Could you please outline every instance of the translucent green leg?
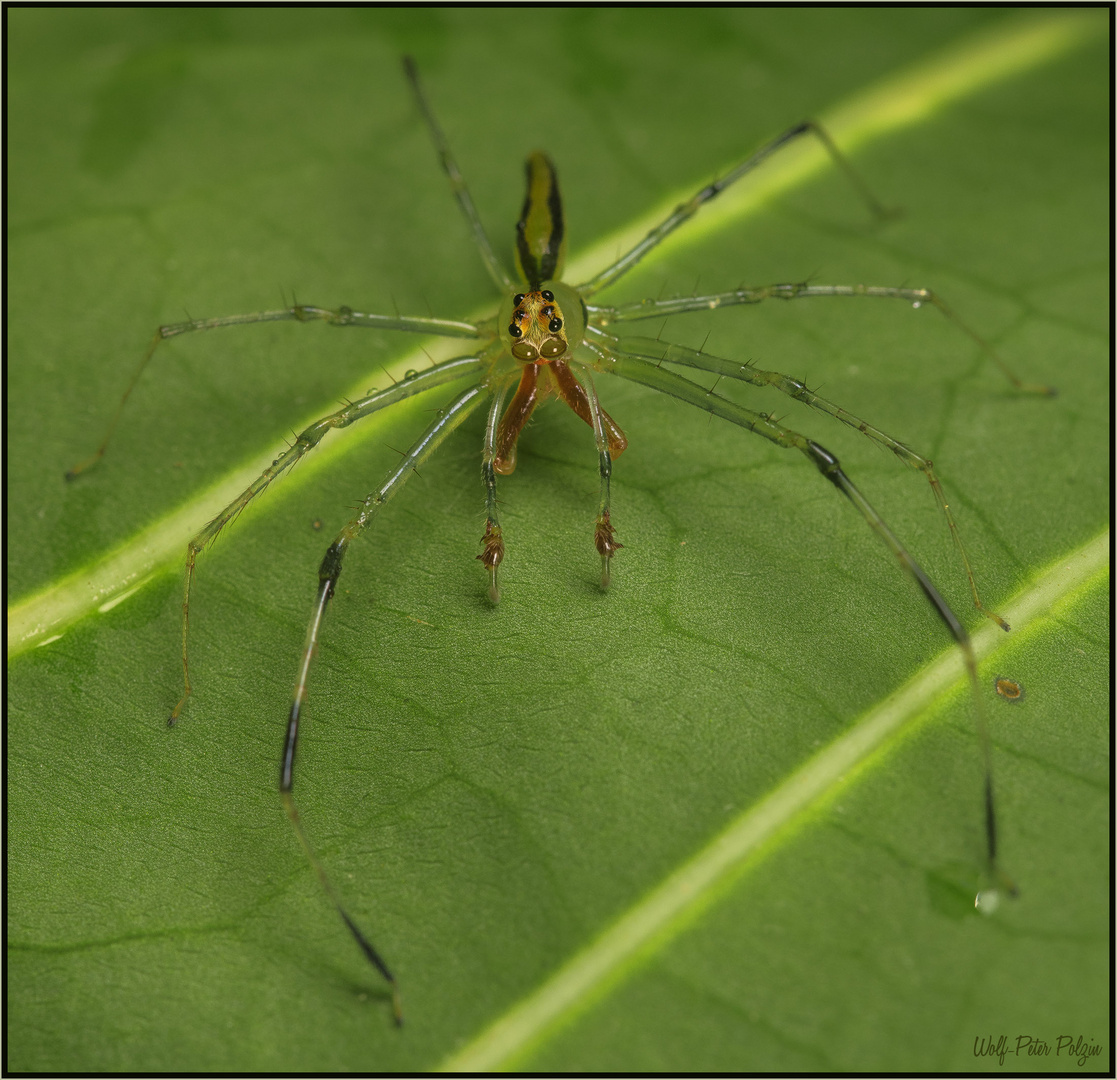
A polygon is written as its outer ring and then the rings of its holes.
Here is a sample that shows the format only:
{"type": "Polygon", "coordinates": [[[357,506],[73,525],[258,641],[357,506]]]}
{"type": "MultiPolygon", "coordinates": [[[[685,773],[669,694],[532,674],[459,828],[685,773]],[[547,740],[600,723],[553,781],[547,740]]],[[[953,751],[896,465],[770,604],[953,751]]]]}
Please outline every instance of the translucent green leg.
{"type": "Polygon", "coordinates": [[[440,158],[442,166],[450,181],[452,189],[470,229],[489,274],[501,293],[512,293],[515,289],[515,283],[495,254],[446,138],[432,110],[422,86],[414,60],[410,57],[404,57],[403,66],[440,158]]]}
{"type": "Polygon", "coordinates": [[[998,367],[1014,387],[1021,392],[1052,396],[1056,394],[1055,389],[1045,385],[1025,383],[1014,373],[987,341],[980,336],[958,317],[937,294],[928,289],[857,285],[830,285],[799,283],[783,283],[735,290],[701,296],[681,297],[658,300],[651,299],[610,307],[587,305],[590,324],[603,328],[609,324],[742,304],[756,304],[768,299],[787,300],[818,297],[867,297],[905,300],[917,308],[925,304],[934,306],[971,338],[998,367]]]}
{"type": "Polygon", "coordinates": [[[584,298],[615,282],[674,231],[692,217],[706,203],[715,198],[786,144],[807,133],[812,133],[821,141],[833,160],[851,181],[858,193],[876,217],[881,218],[891,216],[872,194],[824,129],[815,122],[807,120],[786,131],[732,169],[723,177],[701,189],[688,201],[679,205],[664,221],[650,231],[647,236],[610,266],[580,286],[578,290],[584,298]]]}
{"type": "Polygon", "coordinates": [[[174,726],[192,691],[189,678],[188,657],[189,609],[193,574],[197,557],[216,537],[224,527],[277,478],[317,445],[330,429],[346,427],[364,417],[423,391],[466,377],[478,378],[483,363],[478,357],[463,357],[450,360],[412,376],[386,390],[374,393],[349,404],[344,408],[317,421],[298,435],[294,443],[285,451],[239,496],[198,532],[188,544],[184,579],[182,637],[182,660],[185,691],[168,718],[168,726],[174,726]]]}
{"type": "Polygon", "coordinates": [[[829,415],[858,430],[874,441],[892,451],[899,459],[925,476],[942,510],[966,574],[975,607],[1004,630],[1008,631],[1009,625],[1000,615],[987,609],[981,601],[969,559],[942,487],[931,462],[891,436],[844,409],[809,390],[802,381],[784,375],[681,346],[643,337],[628,337],[618,340],[590,327],[588,334],[592,340],[605,340],[606,349],[659,363],[663,361],[683,365],[763,387],[770,386],[806,405],[829,415]]]}
{"type": "Polygon", "coordinates": [[[987,872],[991,888],[978,895],[978,902],[990,905],[994,896],[1002,892],[1015,896],[1016,886],[998,866],[995,809],[990,745],[978,680],[976,660],[968,633],[927,575],[841,468],[839,460],[825,448],[800,434],[778,424],[768,415],[745,408],[665,368],[612,348],[599,348],[603,370],[668,394],[756,433],[784,448],[799,450],[860,512],[870,527],[881,539],[917,584],[958,645],[962,653],[972,692],[985,772],[984,790],[987,872]]]}
{"type": "Polygon", "coordinates": [[[588,387],[587,395],[599,460],[599,469],[601,482],[598,514],[595,523],[595,545],[601,558],[601,588],[608,589],[611,577],[611,560],[616,551],[625,546],[615,539],[615,530],[610,518],[612,457],[610,453],[608,439],[605,432],[605,421],[590,371],[587,367],[583,372],[588,387]]]}
{"type": "Polygon", "coordinates": [[[300,661],[289,713],[282,755],[279,786],[285,809],[304,851],[327,895],[364,955],[390,985],[395,1022],[402,1025],[402,1013],[396,979],[378,952],[346,911],[304,829],[293,798],[293,773],[301,709],[306,701],[310,667],[317,648],[325,611],[336,589],[345,553],[352,541],[371,524],[379,510],[417,468],[484,399],[485,387],[473,385],[443,410],[380,486],[365,498],[358,513],[339,533],[325,554],[319,569],[319,586],[300,661]]]}
{"type": "Polygon", "coordinates": [[[322,321],[335,326],[356,326],[386,330],[399,330],[459,338],[479,338],[483,332],[470,323],[435,318],[387,316],[358,312],[344,306],[335,310],[306,305],[295,305],[289,308],[206,319],[192,320],[161,326],[157,329],[143,357],[129,382],[103,439],[95,453],[66,472],[65,478],[71,481],[97,463],[103,456],[115,430],[129,397],[160,343],[164,340],[184,334],[262,322],[285,321],[311,322],[322,321]]]}
{"type": "Polygon", "coordinates": [[[486,424],[482,462],[482,478],[486,491],[486,528],[482,539],[483,551],[476,557],[487,568],[490,578],[489,599],[495,606],[499,601],[498,568],[504,556],[504,545],[497,509],[495,461],[498,429],[505,399],[512,384],[506,382],[498,387],[494,394],[486,424]]]}

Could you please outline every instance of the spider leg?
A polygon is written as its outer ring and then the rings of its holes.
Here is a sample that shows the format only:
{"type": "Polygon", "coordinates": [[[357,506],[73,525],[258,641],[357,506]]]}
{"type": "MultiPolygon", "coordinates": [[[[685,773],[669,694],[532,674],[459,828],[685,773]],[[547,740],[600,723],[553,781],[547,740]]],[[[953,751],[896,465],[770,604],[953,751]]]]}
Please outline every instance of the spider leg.
{"type": "Polygon", "coordinates": [[[364,417],[423,391],[469,376],[477,377],[483,362],[477,357],[463,357],[449,360],[405,379],[386,390],[374,393],[351,403],[344,408],[320,419],[299,434],[295,442],[252,482],[249,487],[197,533],[188,544],[184,578],[182,636],[182,660],[185,691],[168,718],[168,726],[174,726],[192,691],[189,677],[188,658],[189,607],[192,581],[197,557],[216,537],[224,527],[277,478],[317,445],[330,429],[346,427],[364,417]]]}
{"type": "Polygon", "coordinates": [[[403,59],[403,67],[440,158],[442,166],[450,181],[451,187],[469,226],[482,258],[493,281],[502,293],[515,291],[515,283],[496,256],[446,138],[433,112],[422,85],[414,59],[406,55],[403,59]]]}
{"type": "Polygon", "coordinates": [[[450,337],[476,338],[482,336],[481,330],[472,324],[460,321],[421,317],[394,317],[354,311],[344,306],[334,310],[308,305],[295,305],[285,309],[193,320],[159,326],[127,386],[101,443],[93,454],[67,471],[65,477],[69,482],[98,462],[103,456],[114,433],[128,399],[159,345],[164,340],[184,334],[262,322],[285,321],[311,322],[322,321],[335,326],[357,326],[386,330],[401,330],[450,337]]]}
{"type": "Polygon", "coordinates": [[[304,851],[325,891],[349,931],[370,963],[377,969],[389,984],[396,1024],[403,1024],[397,982],[383,959],[347,912],[333,886],[302,825],[293,796],[293,773],[300,715],[306,697],[310,669],[317,647],[325,611],[335,591],[348,545],[370,525],[380,509],[405,481],[484,399],[485,388],[479,384],[470,387],[441,412],[379,487],[365,498],[357,515],[342,529],[328,549],[319,567],[319,585],[301,656],[289,713],[281,761],[279,788],[285,809],[304,851]]]}
{"type": "Polygon", "coordinates": [[[842,469],[839,460],[821,445],[775,422],[767,415],[739,405],[669,370],[618,349],[599,348],[603,370],[668,394],[756,433],[784,448],[799,450],[857,509],[919,587],[956,642],[962,654],[972,693],[984,768],[984,793],[987,873],[993,889],[1015,895],[1017,890],[1013,882],[998,866],[995,810],[990,743],[979,686],[975,654],[967,631],[925,572],[842,469]]]}
{"type": "Polygon", "coordinates": [[[482,478],[486,491],[486,526],[482,541],[484,549],[477,557],[488,570],[490,578],[489,598],[494,605],[499,602],[498,569],[504,555],[504,545],[497,512],[495,459],[497,455],[497,435],[502,409],[510,384],[506,382],[496,388],[487,418],[483,447],[482,468],[482,478]]]}
{"type": "Polygon", "coordinates": [[[803,282],[766,285],[701,296],[681,297],[658,300],[651,299],[610,307],[586,305],[592,326],[603,327],[609,324],[742,304],[757,304],[769,299],[787,300],[817,297],[867,297],[905,300],[915,307],[930,304],[939,310],[977,344],[984,354],[994,362],[1019,392],[1050,396],[1056,395],[1056,389],[1044,385],[1025,383],[1014,373],[989,343],[958,317],[937,294],[929,289],[857,285],[834,285],[812,284],[803,282]]]}
{"type": "Polygon", "coordinates": [[[872,194],[824,129],[813,120],[806,120],[789,129],[762,147],[732,169],[724,176],[701,189],[687,202],[679,204],[673,212],[619,259],[578,288],[583,297],[587,297],[616,281],[675,230],[696,214],[703,205],[715,198],[737,181],[756,168],[783,146],[808,133],[814,134],[821,142],[834,161],[850,179],[858,193],[878,219],[892,216],[872,194]]]}
{"type": "MultiPolygon", "coordinates": [[[[601,482],[598,514],[595,523],[595,545],[601,557],[602,568],[601,587],[607,590],[611,577],[611,560],[616,551],[625,546],[615,539],[615,530],[610,518],[612,455],[610,451],[610,438],[605,427],[613,422],[601,407],[590,370],[586,368],[584,372],[588,384],[587,399],[599,457],[599,470],[601,482]]],[[[626,439],[620,449],[627,448],[626,439]]]]}
{"type": "MultiPolygon", "coordinates": [[[[803,382],[777,372],[765,370],[681,346],[643,337],[627,337],[622,341],[609,337],[606,347],[611,351],[652,361],[679,364],[759,386],[769,386],[802,403],[827,414],[854,428],[895,454],[899,459],[925,476],[943,513],[966,574],[975,607],[1004,630],[1010,629],[1008,623],[999,615],[987,609],[981,601],[972,568],[958,529],[932,462],[889,435],[853,414],[809,390],[803,382]]],[[[590,327],[587,335],[598,340],[606,336],[590,327]]]]}

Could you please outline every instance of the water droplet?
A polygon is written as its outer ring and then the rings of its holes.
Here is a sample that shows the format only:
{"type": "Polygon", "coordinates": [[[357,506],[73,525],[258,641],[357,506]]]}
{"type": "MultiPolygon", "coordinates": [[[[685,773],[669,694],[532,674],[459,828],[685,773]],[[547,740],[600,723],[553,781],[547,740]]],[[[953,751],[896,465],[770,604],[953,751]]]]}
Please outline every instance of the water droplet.
{"type": "Polygon", "coordinates": [[[922,305],[922,300],[916,300],[912,302],[912,307],[915,309],[919,309],[922,305]]]}
{"type": "Polygon", "coordinates": [[[975,898],[975,907],[980,914],[987,916],[991,916],[999,908],[1001,901],[1001,893],[999,889],[993,888],[979,891],[975,898]]]}

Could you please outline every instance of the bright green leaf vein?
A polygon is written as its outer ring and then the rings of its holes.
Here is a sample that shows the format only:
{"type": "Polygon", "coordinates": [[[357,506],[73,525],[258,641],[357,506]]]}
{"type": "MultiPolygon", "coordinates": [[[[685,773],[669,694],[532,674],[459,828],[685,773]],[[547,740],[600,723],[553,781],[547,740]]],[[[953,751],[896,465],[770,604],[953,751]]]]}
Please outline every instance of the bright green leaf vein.
{"type": "MultiPolygon", "coordinates": [[[[851,149],[898,128],[910,126],[963,95],[1057,57],[1079,45],[1093,33],[1094,21],[1081,12],[1025,20],[991,34],[981,34],[852,98],[820,118],[841,146],[851,149]]],[[[254,456],[175,510],[96,561],[8,609],[8,657],[57,639],[68,626],[96,611],[104,612],[114,607],[155,574],[183,559],[187,542],[201,524],[213,518],[251,483],[283,447],[275,446],[254,456]]],[[[802,183],[827,164],[827,156],[818,146],[792,146],[753,177],[748,178],[682,233],[681,242],[689,242],[755,210],[774,194],[802,183]]],[[[587,279],[643,236],[692,191],[676,193],[659,208],[581,254],[569,267],[570,280],[587,279]]],[[[354,439],[367,442],[380,430],[376,417],[330,436],[294,477],[283,481],[287,490],[305,483],[354,439]]],[[[439,360],[462,352],[461,343],[443,341],[410,351],[390,368],[394,377],[425,364],[427,356],[439,360]]],[[[346,396],[361,397],[370,382],[365,377],[346,396]]],[[[315,421],[318,415],[305,417],[300,429],[315,421]]]]}
{"type": "MultiPolygon", "coordinates": [[[[514,1066],[554,1029],[568,1022],[628,974],[636,964],[681,932],[729,885],[764,844],[810,804],[837,791],[871,755],[950,692],[965,677],[960,651],[951,647],[855,724],[849,731],[813,757],[764,798],[733,820],[720,834],[624,914],[531,995],[512,1008],[463,1049],[442,1063],[443,1072],[487,1072],[514,1066]]],[[[1055,563],[1001,609],[1013,628],[1014,639],[1029,635],[1107,576],[1110,536],[1108,530],[1055,563]]],[[[987,658],[1008,639],[988,621],[972,638],[979,661],[987,658]]]]}

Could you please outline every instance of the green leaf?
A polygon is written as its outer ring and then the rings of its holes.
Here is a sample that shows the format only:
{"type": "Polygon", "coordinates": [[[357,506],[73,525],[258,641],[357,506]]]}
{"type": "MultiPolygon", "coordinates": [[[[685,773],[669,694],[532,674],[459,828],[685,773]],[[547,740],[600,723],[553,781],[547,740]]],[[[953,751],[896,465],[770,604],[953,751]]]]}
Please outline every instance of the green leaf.
{"type": "MultiPolygon", "coordinates": [[[[84,595],[60,638],[10,660],[8,702],[8,1067],[14,1070],[421,1070],[473,1060],[544,1070],[968,1070],[998,1061],[974,1056],[974,1038],[1045,1039],[1051,1054],[1004,1058],[1011,1068],[1068,1068],[1064,1034],[1108,1054],[1108,614],[1103,576],[1058,577],[1075,552],[1089,560],[1108,521],[1108,47],[1100,14],[1042,15],[1044,29],[991,9],[620,11],[19,10],[9,12],[8,631],[117,553],[116,584],[84,595]],[[1000,641],[984,668],[1004,860],[1022,895],[989,919],[971,909],[982,849],[980,757],[968,697],[949,681],[805,810],[779,810],[771,831],[688,907],[489,1059],[476,1058],[492,1025],[510,1021],[750,811],[756,813],[951,648],[940,623],[858,516],[802,459],[640,388],[599,377],[598,391],[631,440],[613,475],[620,551],[610,594],[597,590],[595,454],[587,428],[565,409],[541,410],[500,493],[508,548],[499,610],[484,603],[478,417],[410,482],[348,558],[313,676],[295,786],[306,825],[352,911],[398,973],[408,1026],[392,1028],[383,988],[336,920],[284,819],[275,790],[285,711],[324,546],[440,404],[425,398],[301,464],[200,559],[191,624],[194,698],[173,732],[162,722],[179,694],[180,563],[140,551],[151,529],[191,532],[193,508],[351,390],[387,383],[381,367],[415,366],[413,337],[292,325],[247,327],[167,342],[139,383],[103,463],[71,485],[62,473],[94,449],[156,324],[303,302],[465,318],[495,303],[398,68],[413,51],[495,246],[509,249],[527,151],[544,146],[559,165],[573,254],[609,255],[615,232],[672,204],[804,115],[828,121],[905,78],[922,108],[850,140],[855,165],[902,219],[875,227],[841,176],[828,167],[679,237],[606,295],[615,300],[797,280],[932,286],[1027,379],[1057,384],[1057,399],[1018,396],[964,334],[935,311],[879,301],[815,300],[672,318],[663,336],[791,374],[935,460],[988,604],[1049,603],[1000,641]],[[974,48],[986,59],[944,96],[926,72],[974,48]],[[995,674],[1018,680],[1027,696],[1011,707],[991,690],[995,674]]],[[[724,385],[829,447],[971,626],[965,578],[927,484],[866,439],[782,397],[724,385]]]]}

